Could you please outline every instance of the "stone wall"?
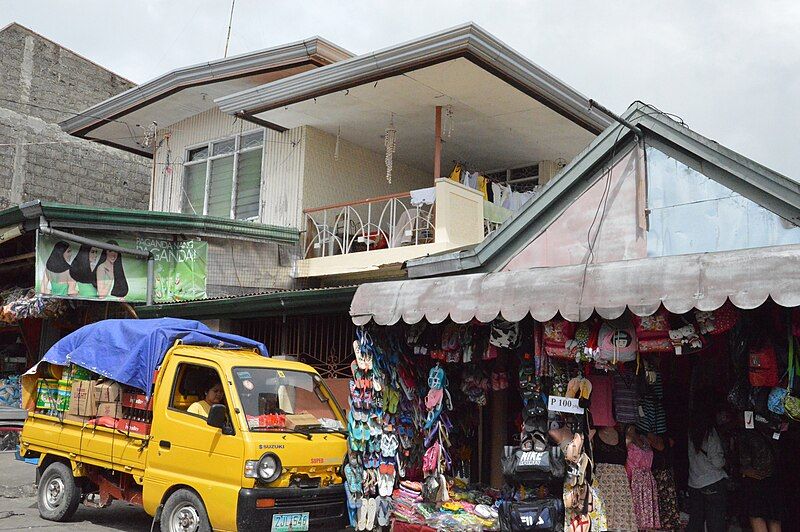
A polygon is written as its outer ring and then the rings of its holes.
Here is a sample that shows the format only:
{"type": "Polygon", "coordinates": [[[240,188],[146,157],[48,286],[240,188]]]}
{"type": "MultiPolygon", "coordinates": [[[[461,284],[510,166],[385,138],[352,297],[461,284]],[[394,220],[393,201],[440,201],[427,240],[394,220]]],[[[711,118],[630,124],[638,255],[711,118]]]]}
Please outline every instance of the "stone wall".
{"type": "Polygon", "coordinates": [[[0,209],[26,201],[39,200],[107,207],[148,208],[152,166],[148,159],[74,137],[62,132],[57,123],[95,104],[132,87],[133,83],[17,24],[11,24],[0,30],[0,114],[0,209]]]}

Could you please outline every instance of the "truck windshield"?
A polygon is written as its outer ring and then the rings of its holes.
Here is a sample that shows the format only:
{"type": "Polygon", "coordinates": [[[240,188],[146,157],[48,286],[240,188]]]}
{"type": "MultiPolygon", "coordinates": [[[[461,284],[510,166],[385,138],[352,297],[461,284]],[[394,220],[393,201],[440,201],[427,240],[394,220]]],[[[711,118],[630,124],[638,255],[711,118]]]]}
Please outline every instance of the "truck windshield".
{"type": "Polygon", "coordinates": [[[332,396],[318,375],[300,371],[270,369],[253,367],[238,367],[233,370],[235,385],[245,412],[248,426],[251,431],[294,431],[304,433],[319,431],[341,431],[343,427],[333,411],[332,396]]]}

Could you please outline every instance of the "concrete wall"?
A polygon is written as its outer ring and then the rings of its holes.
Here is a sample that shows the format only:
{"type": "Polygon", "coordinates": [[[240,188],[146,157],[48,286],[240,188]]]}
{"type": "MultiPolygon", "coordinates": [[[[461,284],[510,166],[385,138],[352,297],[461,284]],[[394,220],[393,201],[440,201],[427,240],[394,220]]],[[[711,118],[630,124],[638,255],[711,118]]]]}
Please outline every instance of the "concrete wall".
{"type": "Polygon", "coordinates": [[[67,135],[57,126],[58,122],[133,86],[131,82],[17,24],[11,24],[0,30],[0,113],[0,144],[11,144],[0,147],[0,209],[26,201],[38,199],[50,201],[108,207],[147,208],[152,167],[147,159],[67,135]]]}
{"type": "Polygon", "coordinates": [[[392,183],[388,183],[386,179],[385,154],[377,153],[343,140],[340,141],[338,161],[334,157],[336,137],[325,132],[311,127],[306,127],[306,141],[303,195],[305,209],[396,193],[433,186],[433,179],[430,174],[400,163],[394,163],[392,183]]]}
{"type": "Polygon", "coordinates": [[[571,265],[584,263],[589,255],[587,236],[591,227],[591,237],[593,241],[592,262],[597,263],[643,258],[647,253],[646,236],[640,224],[641,214],[645,206],[637,194],[638,187],[643,186],[643,171],[642,152],[637,148],[628,153],[573,203],[544,231],[511,260],[504,270],[521,270],[538,267],[571,265]],[[592,226],[596,212],[597,218],[592,226]]]}

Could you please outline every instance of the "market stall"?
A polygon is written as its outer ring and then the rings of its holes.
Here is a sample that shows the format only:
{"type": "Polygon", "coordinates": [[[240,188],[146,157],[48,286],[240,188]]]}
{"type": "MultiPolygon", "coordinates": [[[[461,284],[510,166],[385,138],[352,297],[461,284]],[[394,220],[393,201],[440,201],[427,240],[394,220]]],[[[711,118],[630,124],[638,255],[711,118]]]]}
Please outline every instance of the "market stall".
{"type": "Polygon", "coordinates": [[[798,262],[796,246],[602,264],[366,285],[358,290],[350,313],[363,328],[355,345],[354,381],[351,388],[350,479],[370,479],[376,463],[378,489],[349,490],[355,528],[371,529],[392,521],[444,529],[522,529],[534,522],[553,530],[678,530],[686,525],[692,490],[688,454],[690,426],[699,409],[712,418],[724,452],[724,469],[734,501],[726,518],[732,522],[758,514],[790,521],[795,510],[780,503],[786,494],[800,491],[796,450],[800,441],[800,375],[796,353],[800,314],[793,309],[800,287],[791,270],[798,262]],[[380,459],[369,462],[374,445],[380,445],[380,459]],[[364,395],[372,401],[364,422],[364,395]],[[384,500],[394,486],[394,507],[384,500]],[[485,495],[488,509],[479,506],[478,494],[485,495]],[[753,455],[770,457],[753,466],[753,455]],[[372,500],[376,506],[376,520],[370,521],[372,500]]]}

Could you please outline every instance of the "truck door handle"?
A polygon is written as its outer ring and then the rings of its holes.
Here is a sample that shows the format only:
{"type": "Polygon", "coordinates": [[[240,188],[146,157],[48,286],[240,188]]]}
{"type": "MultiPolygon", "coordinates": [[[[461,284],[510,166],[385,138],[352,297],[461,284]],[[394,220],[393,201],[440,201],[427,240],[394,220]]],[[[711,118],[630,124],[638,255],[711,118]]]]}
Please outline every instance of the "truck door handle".
{"type": "Polygon", "coordinates": [[[171,447],[171,443],[168,441],[164,440],[160,440],[159,443],[159,447],[165,449],[170,449],[171,447]]]}

